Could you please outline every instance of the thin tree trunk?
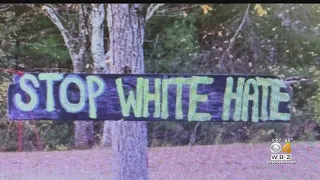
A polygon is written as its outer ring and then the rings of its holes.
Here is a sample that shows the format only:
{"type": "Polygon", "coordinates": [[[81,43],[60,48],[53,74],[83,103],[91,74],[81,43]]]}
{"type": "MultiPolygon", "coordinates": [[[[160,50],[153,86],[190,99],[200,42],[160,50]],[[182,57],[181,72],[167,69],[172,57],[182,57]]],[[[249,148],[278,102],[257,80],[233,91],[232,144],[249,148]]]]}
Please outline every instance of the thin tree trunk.
{"type": "MultiPolygon", "coordinates": [[[[128,69],[133,73],[144,73],[144,66],[143,47],[145,24],[145,14],[141,13],[139,9],[140,5],[134,4],[108,4],[108,9],[107,14],[110,39],[110,48],[112,63],[111,65],[115,73],[123,73],[123,69],[128,69]]],[[[112,176],[114,180],[148,180],[147,153],[147,131],[146,122],[133,122],[117,121],[112,124],[112,139],[113,161],[112,176]]]]}
{"type": "MultiPolygon", "coordinates": [[[[92,6],[91,21],[92,27],[92,31],[91,38],[92,36],[91,50],[93,58],[94,66],[94,72],[97,73],[113,73],[111,69],[109,69],[106,65],[106,59],[107,59],[104,48],[104,28],[105,12],[105,8],[104,4],[93,4],[92,6]]],[[[105,146],[110,146],[111,144],[111,123],[113,123],[109,121],[105,121],[103,126],[103,130],[102,145],[105,146]]]]}
{"type": "Polygon", "coordinates": [[[189,142],[189,151],[192,151],[192,145],[194,145],[196,140],[196,134],[198,129],[200,125],[200,122],[197,122],[190,137],[189,142]]]}
{"type": "Polygon", "coordinates": [[[105,147],[111,146],[112,138],[111,139],[111,134],[112,122],[108,121],[104,121],[103,128],[102,144],[105,147]]]}
{"type": "MultiPolygon", "coordinates": [[[[46,14],[49,18],[57,27],[60,31],[66,45],[68,49],[70,56],[72,60],[74,71],[76,73],[80,73],[85,72],[86,56],[88,52],[87,44],[86,27],[86,21],[83,15],[87,13],[87,7],[79,4],[78,23],[78,33],[74,33],[75,29],[69,29],[63,25],[59,17],[58,16],[58,12],[53,8],[51,6],[45,5],[42,7],[46,14]]],[[[91,144],[93,140],[93,122],[91,121],[86,122],[82,121],[75,121],[75,146],[81,149],[88,148],[91,144]]],[[[72,21],[68,23],[73,23],[72,21]]]]}
{"type": "MultiPolygon", "coordinates": [[[[75,74],[76,73],[81,73],[86,71],[85,68],[86,62],[89,57],[88,52],[87,42],[86,31],[86,21],[84,15],[87,11],[87,7],[80,5],[79,6],[79,26],[78,24],[79,29],[78,38],[77,38],[79,42],[78,44],[78,48],[76,54],[72,53],[74,57],[72,60],[73,60],[73,65],[75,74]]],[[[93,144],[93,135],[94,137],[93,122],[91,121],[76,121],[75,124],[75,146],[80,149],[91,148],[93,144]]]]}
{"type": "MultiPolygon", "coordinates": [[[[94,135],[93,122],[91,121],[75,121],[75,147],[79,149],[83,149],[90,148],[93,146],[93,139],[94,135]]],[[[81,73],[85,72],[85,63],[87,58],[89,58],[84,55],[78,59],[76,60],[78,61],[73,61],[74,71],[76,73],[81,73]]],[[[88,52],[89,51],[85,52],[88,53],[88,52]]]]}

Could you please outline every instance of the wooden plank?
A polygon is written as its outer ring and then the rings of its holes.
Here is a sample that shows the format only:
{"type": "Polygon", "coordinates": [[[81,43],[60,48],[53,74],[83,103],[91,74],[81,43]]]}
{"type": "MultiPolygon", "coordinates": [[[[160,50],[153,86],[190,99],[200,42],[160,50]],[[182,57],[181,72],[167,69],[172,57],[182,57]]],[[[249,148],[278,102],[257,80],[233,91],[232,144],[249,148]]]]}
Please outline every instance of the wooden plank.
{"type": "Polygon", "coordinates": [[[8,97],[8,112],[10,120],[54,120],[58,121],[89,120],[115,120],[144,121],[229,121],[249,121],[254,122],[277,121],[287,122],[291,119],[289,110],[290,98],[288,90],[281,80],[273,76],[229,75],[175,75],[153,74],[73,74],[51,73],[29,73],[22,76],[14,76],[14,82],[9,86],[8,97]]]}

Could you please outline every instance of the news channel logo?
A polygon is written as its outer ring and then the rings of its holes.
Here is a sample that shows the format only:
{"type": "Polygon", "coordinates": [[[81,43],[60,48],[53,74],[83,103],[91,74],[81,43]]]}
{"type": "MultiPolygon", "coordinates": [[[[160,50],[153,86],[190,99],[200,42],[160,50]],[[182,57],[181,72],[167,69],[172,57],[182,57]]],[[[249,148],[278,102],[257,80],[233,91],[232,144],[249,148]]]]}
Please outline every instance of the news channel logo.
{"type": "Polygon", "coordinates": [[[270,148],[271,154],[271,158],[269,162],[268,160],[268,164],[297,164],[295,163],[297,162],[292,160],[292,156],[291,151],[292,153],[291,146],[291,142],[290,140],[286,140],[285,144],[282,146],[280,142],[282,141],[278,140],[276,141],[271,143],[270,148]]]}

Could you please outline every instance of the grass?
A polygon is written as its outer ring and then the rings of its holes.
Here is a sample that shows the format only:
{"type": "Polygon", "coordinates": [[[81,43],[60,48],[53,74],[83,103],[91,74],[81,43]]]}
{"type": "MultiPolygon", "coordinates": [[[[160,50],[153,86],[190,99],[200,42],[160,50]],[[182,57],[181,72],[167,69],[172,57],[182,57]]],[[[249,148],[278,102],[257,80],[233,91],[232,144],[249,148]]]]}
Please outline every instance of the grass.
{"type": "MultiPolygon", "coordinates": [[[[237,144],[206,146],[194,146],[191,151],[186,147],[172,147],[150,148],[148,153],[149,163],[149,178],[152,180],[214,180],[237,179],[294,179],[320,179],[320,142],[311,144],[307,142],[293,142],[291,147],[293,160],[297,161],[297,164],[266,164],[270,157],[269,143],[249,144],[237,144]]],[[[49,180],[94,180],[111,179],[111,149],[92,149],[90,150],[82,150],[43,152],[8,152],[0,153],[0,180],[40,180],[44,179],[49,180]]]]}

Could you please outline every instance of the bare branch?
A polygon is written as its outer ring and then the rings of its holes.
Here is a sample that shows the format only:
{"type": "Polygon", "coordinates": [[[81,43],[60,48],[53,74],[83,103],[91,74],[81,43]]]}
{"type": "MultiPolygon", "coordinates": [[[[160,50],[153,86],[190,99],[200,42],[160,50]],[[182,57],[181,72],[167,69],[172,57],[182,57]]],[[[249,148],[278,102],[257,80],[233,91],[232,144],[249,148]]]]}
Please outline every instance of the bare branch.
{"type": "Polygon", "coordinates": [[[3,4],[0,8],[0,12],[6,11],[7,10],[14,6],[14,4],[9,5],[11,4],[7,5],[9,4],[6,5],[5,4],[3,8],[3,4]]]}
{"type": "Polygon", "coordinates": [[[147,15],[150,11],[150,9],[151,9],[156,5],[158,4],[150,4],[147,8],[147,15]]]}
{"type": "MultiPolygon", "coordinates": [[[[87,14],[88,14],[88,10],[88,9],[93,10],[92,6],[91,8],[90,5],[86,5],[86,9],[87,10],[84,10],[84,6],[85,5],[81,4],[81,8],[83,12],[82,14],[85,21],[86,30],[86,34],[91,34],[91,29],[90,25],[91,25],[89,21],[90,18],[86,15],[85,14],[84,12],[86,11],[87,12],[86,14],[87,14]]],[[[92,37],[89,36],[90,39],[92,37]]],[[[91,39],[90,40],[91,43],[91,39]]]]}
{"type": "Polygon", "coordinates": [[[63,25],[57,15],[57,14],[54,9],[50,7],[47,5],[43,5],[42,8],[45,12],[46,16],[48,16],[51,21],[55,24],[60,31],[66,44],[69,50],[71,47],[69,43],[70,39],[71,39],[70,34],[68,31],[63,25]]]}
{"type": "Polygon", "coordinates": [[[38,44],[32,43],[21,42],[21,44],[27,45],[30,46],[37,46],[49,48],[54,47],[60,46],[64,46],[64,44],[57,44],[51,45],[49,46],[37,43],[38,44]]]}
{"type": "Polygon", "coordinates": [[[285,85],[289,86],[293,84],[295,84],[301,82],[312,81],[312,78],[308,77],[302,77],[296,76],[294,77],[289,77],[284,79],[284,81],[285,85]]]}
{"type": "Polygon", "coordinates": [[[58,13],[58,9],[60,10],[64,8],[60,6],[59,8],[57,6],[59,5],[55,6],[52,6],[48,4],[46,5],[51,8],[54,12],[55,14],[59,19],[62,23],[67,23],[68,22],[62,15],[58,13]]]}
{"type": "Polygon", "coordinates": [[[31,69],[31,71],[36,72],[73,72],[73,71],[72,69],[62,68],[55,68],[49,67],[51,68],[35,68],[31,69]]]}
{"type": "MultiPolygon", "coordinates": [[[[86,46],[87,41],[86,34],[86,20],[84,16],[85,13],[87,13],[87,7],[83,7],[82,5],[81,9],[79,6],[79,34],[78,39],[77,37],[79,43],[78,45],[80,46],[79,53],[80,57],[83,57],[87,49],[86,46]]],[[[81,4],[78,5],[81,6],[81,4]]]]}
{"type": "Polygon", "coordinates": [[[184,7],[180,7],[178,8],[176,7],[172,8],[168,7],[170,5],[167,5],[166,11],[165,9],[165,11],[161,11],[157,12],[157,16],[168,16],[175,17],[174,14],[179,13],[183,11],[187,12],[191,12],[193,10],[197,7],[200,7],[201,5],[202,4],[198,5],[200,4],[196,5],[189,5],[188,3],[188,5],[184,7]]]}
{"type": "Polygon", "coordinates": [[[152,4],[147,8],[146,21],[148,21],[150,19],[159,8],[165,5],[166,4],[152,4]]]}
{"type": "Polygon", "coordinates": [[[247,8],[244,16],[241,23],[236,31],[234,35],[230,40],[230,43],[228,49],[232,48],[234,44],[235,40],[238,35],[240,31],[240,29],[241,31],[243,27],[247,18],[248,14],[251,4],[249,4],[247,8]]]}
{"type": "Polygon", "coordinates": [[[196,126],[194,128],[193,132],[190,137],[189,144],[189,150],[192,151],[192,144],[193,146],[196,140],[196,134],[198,129],[200,125],[200,122],[197,122],[196,126]]]}
{"type": "MultiPolygon", "coordinates": [[[[230,50],[233,48],[235,41],[236,38],[241,30],[242,30],[246,20],[248,16],[249,10],[251,6],[251,4],[248,4],[246,11],[240,24],[232,38],[230,39],[229,44],[229,45],[223,54],[219,62],[219,68],[225,69],[224,65],[223,67],[223,62],[226,56],[228,56],[229,59],[231,55],[230,52],[230,50]]],[[[232,66],[231,70],[234,71],[233,67],[232,66]]],[[[230,62],[231,64],[231,61],[230,62]]]]}

